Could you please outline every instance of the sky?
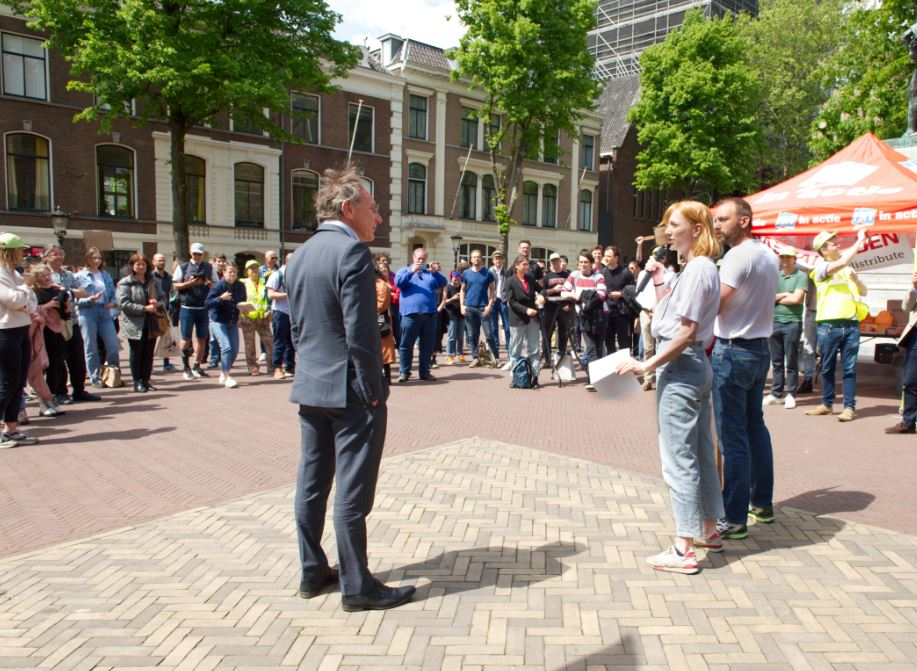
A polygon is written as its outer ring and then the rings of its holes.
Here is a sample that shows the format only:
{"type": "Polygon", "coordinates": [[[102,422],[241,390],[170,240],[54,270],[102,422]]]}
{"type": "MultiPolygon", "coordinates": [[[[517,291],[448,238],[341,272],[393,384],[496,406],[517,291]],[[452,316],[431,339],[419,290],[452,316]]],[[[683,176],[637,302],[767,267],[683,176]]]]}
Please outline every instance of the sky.
{"type": "Polygon", "coordinates": [[[335,36],[339,39],[362,45],[365,39],[371,48],[379,48],[378,37],[387,33],[392,33],[443,48],[456,47],[463,30],[456,15],[453,0],[347,0],[327,0],[331,9],[343,16],[342,23],[338,24],[335,36]]]}

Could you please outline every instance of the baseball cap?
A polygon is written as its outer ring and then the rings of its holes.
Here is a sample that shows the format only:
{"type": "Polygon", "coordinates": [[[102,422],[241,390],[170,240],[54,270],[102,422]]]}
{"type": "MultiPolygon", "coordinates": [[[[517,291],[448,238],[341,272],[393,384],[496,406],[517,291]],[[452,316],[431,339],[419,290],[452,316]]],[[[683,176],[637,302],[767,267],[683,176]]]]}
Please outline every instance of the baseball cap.
{"type": "Polygon", "coordinates": [[[778,256],[788,256],[797,257],[797,250],[790,246],[785,246],[779,251],[778,256]]]}
{"type": "Polygon", "coordinates": [[[0,249],[10,249],[23,248],[26,246],[19,235],[12,233],[2,233],[0,236],[0,249]]]}
{"type": "Polygon", "coordinates": [[[550,255],[548,260],[551,261],[556,260],[560,260],[561,258],[560,254],[559,254],[555,252],[550,255]]]}
{"type": "Polygon", "coordinates": [[[251,267],[259,267],[259,262],[253,259],[252,259],[248,261],[247,261],[245,265],[245,269],[246,271],[251,267]]]}
{"type": "Polygon", "coordinates": [[[205,254],[205,249],[202,243],[193,243],[190,248],[192,254],[196,253],[205,254]]]}
{"type": "Polygon", "coordinates": [[[493,251],[492,258],[500,257],[503,258],[504,256],[502,252],[503,251],[498,250],[494,252],[493,251]]]}
{"type": "Polygon", "coordinates": [[[836,237],[837,233],[833,231],[822,231],[815,237],[812,246],[815,251],[819,251],[824,244],[831,239],[836,237]]]}

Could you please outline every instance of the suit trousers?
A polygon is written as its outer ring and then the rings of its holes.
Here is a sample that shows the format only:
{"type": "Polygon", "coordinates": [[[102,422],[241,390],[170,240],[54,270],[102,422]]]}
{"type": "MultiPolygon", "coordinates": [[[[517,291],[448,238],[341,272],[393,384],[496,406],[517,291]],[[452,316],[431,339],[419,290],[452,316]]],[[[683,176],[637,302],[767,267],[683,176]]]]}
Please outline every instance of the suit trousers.
{"type": "Polygon", "coordinates": [[[387,408],[383,400],[374,408],[366,406],[349,390],[346,408],[339,409],[300,405],[301,455],[295,502],[295,513],[303,581],[315,580],[327,574],[330,566],[321,545],[328,497],[335,477],[337,482],[334,504],[334,525],[338,551],[341,593],[345,595],[357,595],[373,588],[374,580],[368,568],[366,519],[372,509],[387,425],[387,408]]]}

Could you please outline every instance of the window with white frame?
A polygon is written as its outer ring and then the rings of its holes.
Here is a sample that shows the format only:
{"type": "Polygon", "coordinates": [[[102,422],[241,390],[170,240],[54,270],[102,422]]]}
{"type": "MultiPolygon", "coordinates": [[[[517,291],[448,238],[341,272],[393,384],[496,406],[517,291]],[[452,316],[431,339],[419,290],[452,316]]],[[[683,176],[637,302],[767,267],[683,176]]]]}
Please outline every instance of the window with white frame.
{"type": "Polygon", "coordinates": [[[557,187],[552,184],[545,184],[542,189],[542,226],[548,228],[556,228],[557,198],[557,187]]]}
{"type": "Polygon", "coordinates": [[[583,134],[581,138],[580,169],[594,170],[595,136],[583,134]]]}
{"type": "Polygon", "coordinates": [[[317,173],[302,169],[292,170],[292,230],[311,230],[317,227],[315,199],[319,186],[319,177],[317,173]]]}
{"type": "Polygon", "coordinates": [[[320,140],[320,96],[296,93],[292,94],[292,133],[308,144],[318,144],[320,140]]]}
{"type": "Polygon", "coordinates": [[[409,118],[408,129],[410,138],[425,140],[427,139],[427,120],[428,98],[419,95],[409,94],[409,118]]]}
{"type": "Polygon", "coordinates": [[[496,217],[495,210],[496,206],[497,194],[494,177],[491,175],[485,175],[482,179],[482,221],[489,222],[496,222],[496,217]]]}
{"type": "Polygon", "coordinates": [[[46,54],[41,41],[7,33],[2,33],[3,92],[7,95],[43,100],[47,99],[47,83],[46,54]]]}
{"type": "Polygon", "coordinates": [[[206,164],[203,158],[185,154],[185,177],[187,197],[187,221],[194,223],[202,223],[206,222],[205,198],[206,194],[205,186],[206,180],[206,164]]]}
{"type": "Polygon", "coordinates": [[[523,205],[521,224],[527,226],[537,226],[538,202],[538,184],[531,181],[526,181],[523,184],[522,207],[523,205]]]}
{"type": "Polygon", "coordinates": [[[580,190],[578,209],[578,225],[580,231],[592,231],[592,209],[593,195],[591,191],[587,190],[580,190]]]}
{"type": "Polygon", "coordinates": [[[426,207],[426,175],[427,171],[426,166],[420,163],[410,163],[408,167],[408,195],[407,212],[417,214],[424,214],[426,207]]]}
{"type": "Polygon", "coordinates": [[[98,193],[98,216],[128,218],[134,217],[134,153],[128,148],[116,145],[99,145],[96,150],[97,157],[98,193]]]}
{"type": "Polygon", "coordinates": [[[235,132],[261,136],[264,134],[262,126],[260,126],[256,115],[247,114],[240,111],[232,116],[232,130],[235,132]]]}
{"type": "Polygon", "coordinates": [[[551,249],[538,247],[533,247],[530,251],[530,261],[533,267],[537,261],[542,261],[547,262],[547,260],[553,252],[551,249]]]}
{"type": "Polygon", "coordinates": [[[349,103],[348,108],[348,140],[352,142],[354,151],[369,153],[373,153],[374,127],[374,109],[365,105],[361,106],[353,103],[349,103]]]}
{"type": "Polygon", "coordinates": [[[473,220],[476,219],[476,211],[477,191],[478,175],[472,172],[466,172],[462,178],[459,194],[459,214],[460,218],[473,220]]]}
{"type": "Polygon", "coordinates": [[[264,228],[264,170],[262,166],[253,163],[241,162],[234,165],[235,226],[247,228],[264,228]]]}
{"type": "Polygon", "coordinates": [[[492,257],[493,253],[497,251],[498,247],[484,243],[478,243],[473,242],[469,243],[462,243],[459,247],[459,258],[469,260],[472,250],[480,250],[485,261],[485,265],[489,265],[488,262],[492,257]]]}
{"type": "Polygon", "coordinates": [[[41,136],[28,133],[10,133],[6,137],[7,208],[13,210],[50,211],[50,188],[49,141],[41,136]]]}
{"type": "Polygon", "coordinates": [[[462,107],[461,126],[461,147],[478,149],[478,126],[479,120],[477,117],[477,110],[466,107],[462,107]]]}

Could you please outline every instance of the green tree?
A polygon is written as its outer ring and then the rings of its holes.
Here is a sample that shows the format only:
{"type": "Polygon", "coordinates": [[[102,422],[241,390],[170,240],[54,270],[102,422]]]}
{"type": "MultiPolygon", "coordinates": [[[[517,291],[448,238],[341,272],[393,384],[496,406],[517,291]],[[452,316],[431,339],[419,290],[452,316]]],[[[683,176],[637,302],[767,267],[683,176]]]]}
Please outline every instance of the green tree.
{"type": "Polygon", "coordinates": [[[815,162],[823,160],[870,130],[883,138],[899,137],[906,128],[907,100],[910,78],[914,68],[903,40],[903,33],[917,21],[917,5],[911,0],[884,0],[880,2],[855,0],[846,7],[847,18],[843,25],[840,46],[834,58],[822,68],[825,88],[831,92],[811,126],[811,146],[815,162]]]}
{"type": "Polygon", "coordinates": [[[754,184],[755,158],[761,135],[755,114],[759,99],[758,86],[743,57],[748,46],[733,18],[707,19],[699,9],[687,13],[683,26],[667,35],[666,40],[645,50],[641,57],[641,96],[628,118],[637,126],[637,138],[643,148],[638,155],[635,184],[639,190],[668,189],[711,200],[721,193],[744,192],[754,184]]]}
{"type": "Polygon", "coordinates": [[[548,151],[554,150],[553,134],[558,130],[577,137],[576,122],[585,110],[592,109],[600,87],[591,77],[594,60],[587,48],[587,32],[595,26],[596,0],[456,0],[457,14],[467,30],[458,47],[451,55],[458,62],[452,78],[466,78],[470,89],[479,88],[487,95],[478,115],[489,130],[487,141],[497,193],[495,216],[499,226],[504,254],[508,254],[508,237],[513,221],[510,214],[519,192],[524,160],[538,149],[544,135],[548,138],[548,151]],[[500,116],[499,128],[490,122],[496,114],[500,116]],[[504,164],[500,161],[505,151],[508,158],[504,164]]]}
{"type": "Polygon", "coordinates": [[[807,169],[812,156],[809,149],[810,125],[829,94],[823,84],[823,70],[827,62],[832,59],[839,43],[842,20],[842,0],[760,0],[758,17],[740,16],[740,27],[749,46],[746,56],[750,69],[761,88],[760,104],[756,108],[757,122],[762,130],[764,142],[760,144],[757,159],[758,188],[767,188],[807,169]]]}
{"type": "Polygon", "coordinates": [[[30,28],[48,32],[47,46],[62,53],[72,68],[69,89],[93,93],[95,102],[75,118],[99,123],[107,131],[114,119],[127,116],[131,100],[137,101],[142,123],[150,119],[166,119],[171,135],[170,157],[174,239],[177,254],[185,254],[188,247],[187,196],[185,179],[184,148],[186,133],[195,125],[211,124],[218,113],[228,113],[268,132],[272,137],[295,140],[262,111],[289,113],[290,90],[329,91],[331,78],[344,75],[357,61],[356,47],[334,40],[331,34],[340,17],[321,0],[218,0],[22,0],[15,9],[30,19],[30,28]]]}

